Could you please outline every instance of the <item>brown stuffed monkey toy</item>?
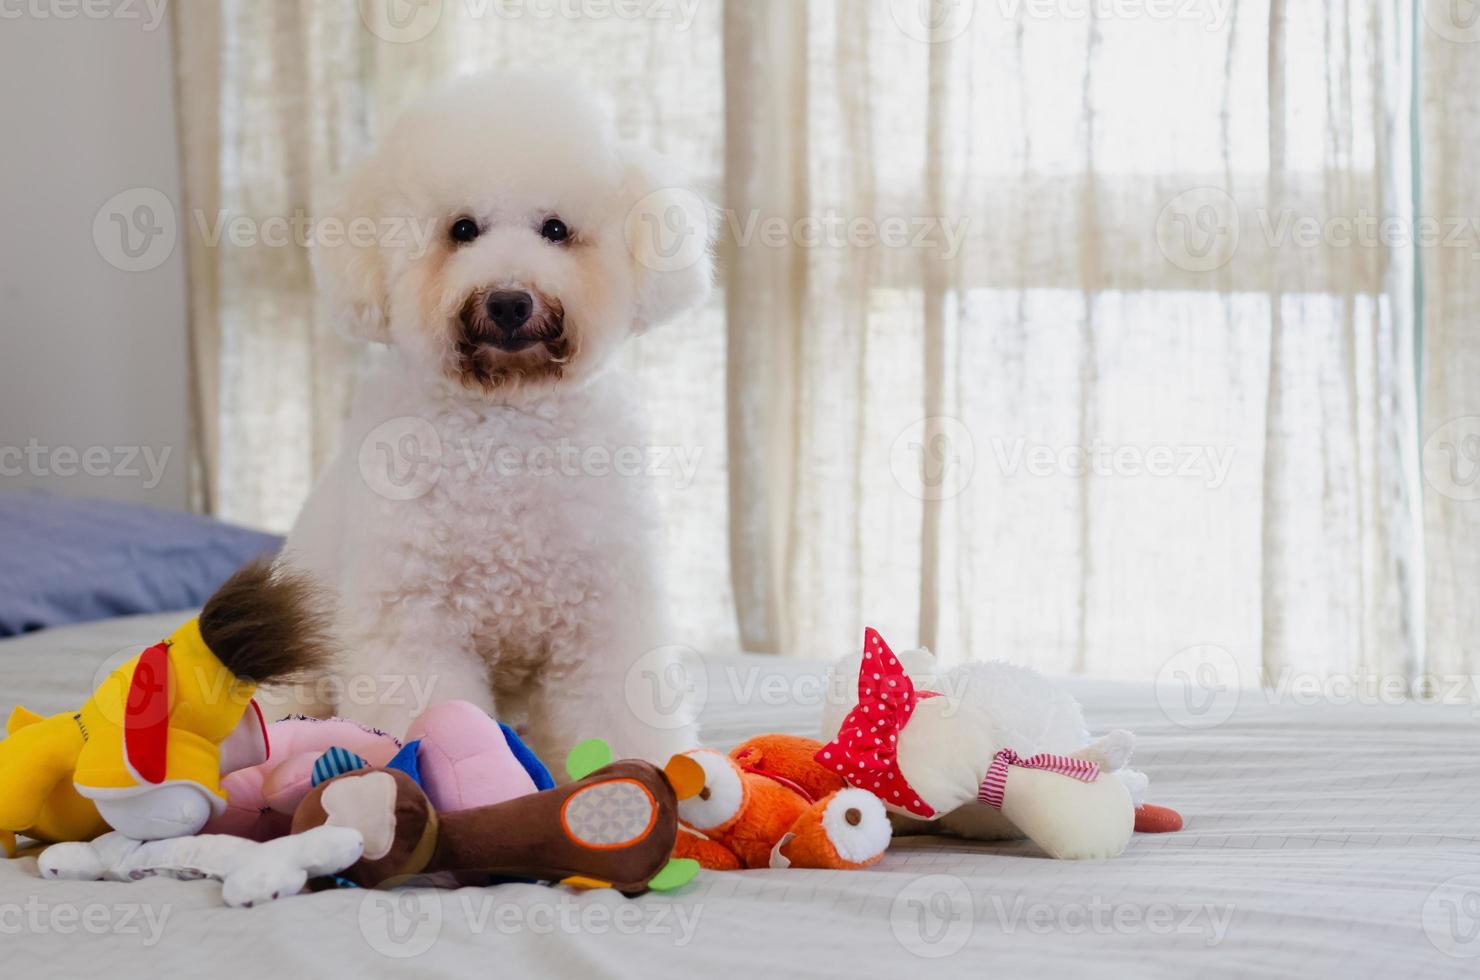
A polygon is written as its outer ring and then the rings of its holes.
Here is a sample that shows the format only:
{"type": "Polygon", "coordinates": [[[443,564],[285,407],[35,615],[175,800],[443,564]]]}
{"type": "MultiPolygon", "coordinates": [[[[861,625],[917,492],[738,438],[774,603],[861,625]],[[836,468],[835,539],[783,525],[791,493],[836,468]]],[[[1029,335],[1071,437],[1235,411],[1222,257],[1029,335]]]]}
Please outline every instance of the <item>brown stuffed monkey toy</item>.
{"type": "Polygon", "coordinates": [[[628,895],[677,888],[695,876],[697,863],[671,858],[678,829],[677,801],[703,789],[703,771],[686,756],[675,756],[664,769],[638,760],[611,761],[605,744],[595,740],[576,747],[568,767],[575,782],[492,805],[438,814],[414,778],[399,769],[358,769],[318,784],[300,804],[293,819],[293,833],[324,825],[353,827],[365,837],[364,857],[338,876],[368,889],[395,885],[409,876],[446,871],[554,881],[585,888],[611,887],[628,895]]]}

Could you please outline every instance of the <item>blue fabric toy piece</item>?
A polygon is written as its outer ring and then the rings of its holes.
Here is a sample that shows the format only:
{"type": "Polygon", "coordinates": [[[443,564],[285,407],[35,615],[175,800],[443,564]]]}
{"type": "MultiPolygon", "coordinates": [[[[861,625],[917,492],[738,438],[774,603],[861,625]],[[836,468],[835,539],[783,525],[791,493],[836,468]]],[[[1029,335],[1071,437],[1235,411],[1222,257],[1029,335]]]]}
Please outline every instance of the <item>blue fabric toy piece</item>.
{"type": "Polygon", "coordinates": [[[315,788],[322,783],[345,773],[369,767],[368,761],[344,748],[335,746],[329,749],[315,761],[310,784],[315,788]]]}
{"type": "Polygon", "coordinates": [[[505,736],[512,753],[521,764],[533,781],[537,791],[543,791],[554,787],[555,782],[549,770],[529,747],[522,741],[513,728],[501,721],[499,725],[505,736]]]}
{"type": "Polygon", "coordinates": [[[418,752],[421,740],[417,739],[406,744],[400,750],[386,765],[386,769],[398,770],[411,777],[414,782],[420,787],[423,785],[418,766],[418,752]]]}

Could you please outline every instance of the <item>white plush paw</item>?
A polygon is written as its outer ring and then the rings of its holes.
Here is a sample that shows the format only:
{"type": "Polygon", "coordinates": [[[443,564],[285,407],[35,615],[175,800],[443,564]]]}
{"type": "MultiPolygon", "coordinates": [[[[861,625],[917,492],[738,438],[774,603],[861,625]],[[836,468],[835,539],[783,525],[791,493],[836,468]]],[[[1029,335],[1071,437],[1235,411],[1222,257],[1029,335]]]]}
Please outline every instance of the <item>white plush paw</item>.
{"type": "Polygon", "coordinates": [[[1146,791],[1149,784],[1149,779],[1145,773],[1127,768],[1123,768],[1111,774],[1123,784],[1130,795],[1134,806],[1140,806],[1145,800],[1146,791]]]}
{"type": "Polygon", "coordinates": [[[304,869],[290,863],[254,860],[228,875],[223,882],[222,895],[226,905],[233,907],[250,907],[280,898],[298,894],[306,884],[308,875],[304,869]]]}
{"type": "Polygon", "coordinates": [[[1057,773],[1012,766],[1009,771],[1002,812],[1051,857],[1062,859],[1103,859],[1116,856],[1123,851],[1132,834],[1134,815],[1130,795],[1118,779],[1102,775],[1090,784],[1057,773]]]}
{"type": "Polygon", "coordinates": [[[345,870],[359,860],[363,852],[363,839],[358,831],[346,827],[321,826],[299,834],[277,839],[257,846],[223,881],[223,900],[231,907],[248,907],[300,893],[309,878],[332,874],[345,870]]]}
{"type": "Polygon", "coordinates": [[[1129,763],[1134,747],[1134,736],[1129,731],[1117,729],[1100,738],[1076,754],[1079,758],[1097,763],[1104,772],[1111,772],[1121,769],[1129,763]]]}
{"type": "Polygon", "coordinates": [[[341,826],[325,825],[263,844],[268,853],[281,852],[285,861],[298,865],[311,877],[335,874],[348,868],[360,860],[364,851],[364,838],[357,829],[341,826]]]}
{"type": "Polygon", "coordinates": [[[55,844],[45,849],[38,857],[38,870],[43,878],[85,881],[99,880],[103,878],[105,869],[102,859],[94,848],[88,843],[69,842],[55,844]]]}

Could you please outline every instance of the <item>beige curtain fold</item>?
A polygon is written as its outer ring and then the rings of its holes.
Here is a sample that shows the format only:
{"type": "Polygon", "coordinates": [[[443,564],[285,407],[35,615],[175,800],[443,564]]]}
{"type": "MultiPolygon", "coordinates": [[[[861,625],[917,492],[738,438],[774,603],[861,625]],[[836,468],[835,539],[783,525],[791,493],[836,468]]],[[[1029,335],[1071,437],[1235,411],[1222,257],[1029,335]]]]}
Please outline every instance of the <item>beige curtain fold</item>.
{"type": "MultiPolygon", "coordinates": [[[[221,107],[221,56],[225,42],[217,3],[175,4],[171,9],[175,67],[178,125],[181,142],[182,191],[186,208],[212,214],[220,208],[219,165],[221,154],[219,115],[221,107]]],[[[192,506],[206,513],[219,513],[220,503],[217,494],[221,453],[219,433],[221,377],[220,270],[216,253],[187,231],[188,357],[191,371],[190,388],[191,490],[192,506]]]]}
{"type": "Polygon", "coordinates": [[[1411,525],[1415,488],[1406,480],[1413,422],[1411,380],[1399,371],[1401,351],[1412,343],[1411,247],[1401,243],[1342,244],[1334,219],[1363,215],[1411,228],[1410,133],[1399,121],[1406,114],[1412,66],[1405,55],[1409,26],[1394,9],[1274,4],[1270,8],[1268,206],[1272,215],[1316,221],[1322,233],[1315,246],[1268,249],[1270,322],[1263,489],[1263,670],[1273,680],[1289,671],[1401,677],[1417,669],[1411,539],[1400,533],[1411,525]],[[1315,78],[1307,61],[1291,56],[1299,47],[1325,51],[1315,78]],[[1322,120],[1319,143],[1300,132],[1313,118],[1322,120]],[[1313,295],[1311,281],[1331,284],[1313,295]]]}
{"type": "Polygon", "coordinates": [[[807,263],[800,249],[788,239],[773,247],[751,247],[747,231],[762,221],[793,220],[807,210],[807,20],[805,6],[786,0],[758,0],[754,3],[725,5],[723,25],[725,119],[724,214],[719,243],[721,274],[725,283],[727,431],[729,513],[728,552],[739,638],[745,650],[779,650],[787,633],[789,545],[796,517],[793,507],[797,452],[793,415],[798,396],[799,342],[804,327],[807,263]]]}
{"type": "MultiPolygon", "coordinates": [[[[699,460],[690,477],[665,487],[674,607],[689,645],[833,656],[850,651],[866,623],[902,646],[927,642],[947,661],[1001,656],[1056,672],[1151,678],[1189,648],[1220,650],[1245,682],[1289,675],[1414,676],[1426,666],[1474,669],[1480,502],[1434,491],[1433,467],[1450,445],[1467,452],[1479,347],[1468,312],[1476,308],[1470,256],[1359,230],[1387,222],[1413,230],[1413,55],[1422,54],[1423,213],[1475,213],[1473,131],[1474,46],[1436,40],[1410,1],[1185,5],[1177,16],[1038,16],[1033,5],[771,0],[653,4],[645,18],[508,18],[497,4],[430,3],[428,22],[392,23],[362,16],[366,4],[175,4],[189,206],[257,217],[313,209],[337,172],[367,146],[397,107],[440,78],[481,67],[561,66],[613,101],[624,132],[690,163],[720,205],[720,294],[688,323],[641,338],[626,358],[647,383],[657,444],[699,460]],[[1421,426],[1414,351],[1419,262],[1426,301],[1421,426]]],[[[303,249],[205,243],[193,237],[190,262],[201,453],[217,513],[253,524],[285,526],[331,448],[362,351],[323,330],[303,249]]]]}
{"type": "Polygon", "coordinates": [[[1423,63],[1421,109],[1422,215],[1440,224],[1445,241],[1422,252],[1423,340],[1422,462],[1423,466],[1427,669],[1442,684],[1480,675],[1480,482],[1480,142],[1476,138],[1480,125],[1480,23],[1462,18],[1463,6],[1423,1],[1420,38],[1423,63]]]}
{"type": "Polygon", "coordinates": [[[194,366],[196,456],[201,468],[202,506],[231,520],[281,529],[300,503],[329,453],[347,401],[358,353],[336,338],[318,316],[305,242],[312,233],[312,216],[332,176],[367,138],[358,21],[353,6],[298,2],[263,4],[206,1],[171,5],[177,41],[185,204],[184,220],[190,276],[192,362],[194,366]]]}

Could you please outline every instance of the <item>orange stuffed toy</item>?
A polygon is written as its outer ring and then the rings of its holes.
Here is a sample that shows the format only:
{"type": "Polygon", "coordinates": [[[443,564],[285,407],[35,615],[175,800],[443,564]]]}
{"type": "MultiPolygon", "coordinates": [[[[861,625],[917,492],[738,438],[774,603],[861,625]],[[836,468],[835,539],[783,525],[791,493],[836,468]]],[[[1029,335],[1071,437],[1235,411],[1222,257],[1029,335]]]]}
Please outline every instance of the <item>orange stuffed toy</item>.
{"type": "Polygon", "coordinates": [[[688,753],[705,771],[704,789],[679,804],[680,831],[674,854],[696,860],[705,869],[781,868],[860,869],[876,862],[888,846],[892,829],[882,803],[869,792],[847,787],[842,778],[814,761],[822,743],[795,735],[762,735],[740,744],[727,755],[705,748],[688,753]]]}

